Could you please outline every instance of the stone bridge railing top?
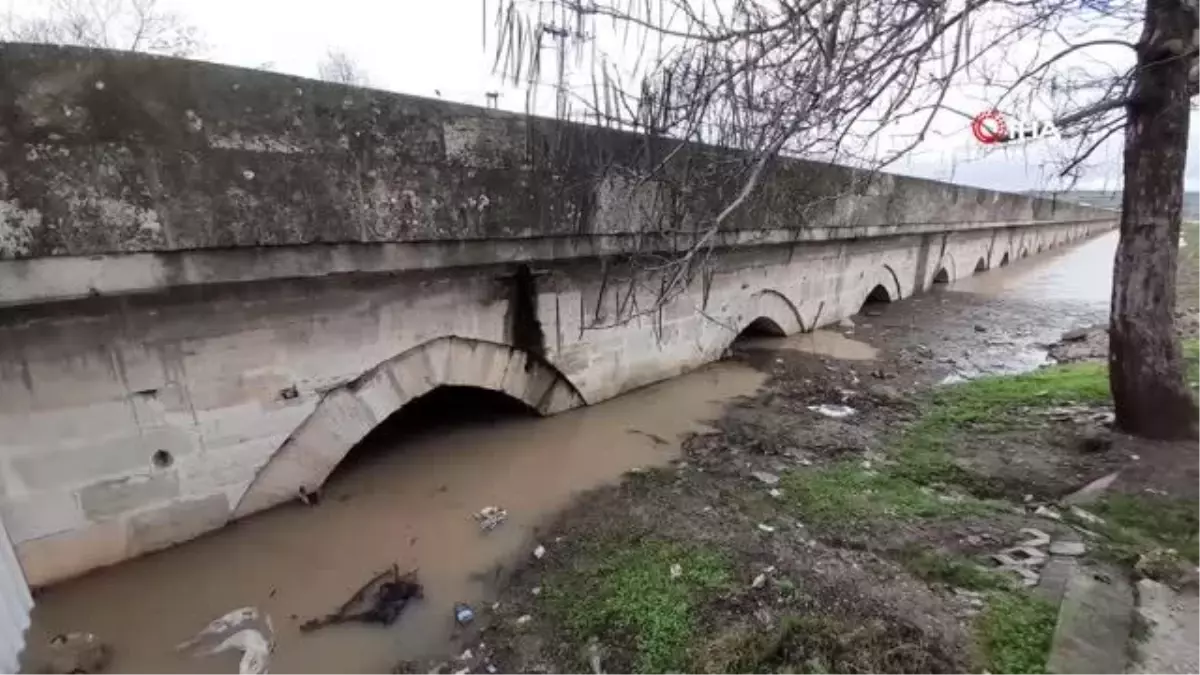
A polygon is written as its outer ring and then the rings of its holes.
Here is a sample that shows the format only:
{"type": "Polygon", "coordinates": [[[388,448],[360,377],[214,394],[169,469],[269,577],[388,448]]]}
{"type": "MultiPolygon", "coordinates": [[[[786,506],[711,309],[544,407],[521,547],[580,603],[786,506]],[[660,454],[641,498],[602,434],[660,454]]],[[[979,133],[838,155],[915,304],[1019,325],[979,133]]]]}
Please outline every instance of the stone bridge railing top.
{"type": "MultiPolygon", "coordinates": [[[[435,241],[633,233],[654,228],[686,232],[712,217],[741,187],[736,156],[710,147],[690,146],[650,182],[638,179],[669,150],[668,141],[651,142],[632,134],[216,64],[109,51],[27,44],[0,44],[0,259],[326,243],[435,241]]],[[[785,159],[775,162],[767,179],[727,225],[734,230],[942,223],[949,229],[965,224],[1112,219],[1113,213],[1063,202],[891,175],[873,175],[830,164],[785,159]]]]}

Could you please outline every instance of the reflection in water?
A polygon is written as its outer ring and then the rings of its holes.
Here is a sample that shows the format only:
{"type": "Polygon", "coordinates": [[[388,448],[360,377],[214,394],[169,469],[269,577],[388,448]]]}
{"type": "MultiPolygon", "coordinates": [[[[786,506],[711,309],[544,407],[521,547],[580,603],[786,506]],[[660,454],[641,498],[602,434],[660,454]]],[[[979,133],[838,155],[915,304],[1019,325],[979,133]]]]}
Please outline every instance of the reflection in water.
{"type": "MultiPolygon", "coordinates": [[[[453,627],[452,606],[457,601],[484,602],[491,571],[531,549],[534,528],[582,491],[610,482],[632,467],[662,465],[678,454],[680,435],[703,427],[703,421],[718,418],[724,401],[754,392],[766,376],[748,367],[732,363],[718,363],[603,403],[549,418],[494,418],[411,437],[399,448],[394,437],[368,440],[392,447],[356,450],[328,483],[318,508],[290,504],[249,518],[200,539],[47,589],[39,596],[29,642],[39,646],[57,631],[91,630],[114,645],[113,672],[237,672],[237,654],[194,660],[173,652],[173,646],[228,610],[246,605],[258,605],[275,619],[277,645],[271,666],[275,672],[387,672],[397,661],[446,650],[453,627]],[[302,635],[297,628],[303,620],[332,611],[368,578],[393,563],[418,570],[426,598],[409,607],[392,628],[349,623],[302,635]],[[509,520],[483,535],[471,515],[488,504],[509,509],[509,520]]],[[[457,404],[475,408],[485,402],[459,398],[457,404]]]]}
{"type": "Polygon", "coordinates": [[[762,337],[742,339],[736,343],[739,349],[766,349],[771,350],[784,349],[826,356],[837,359],[852,360],[871,360],[876,358],[878,350],[867,343],[854,340],[831,330],[816,330],[809,333],[802,333],[782,338],[762,337]]]}
{"type": "Polygon", "coordinates": [[[1059,301],[1107,307],[1111,297],[1112,268],[1119,232],[1113,231],[1078,245],[1015,261],[1002,269],[998,268],[959,280],[952,284],[951,290],[1005,298],[1046,302],[1059,301]]]}

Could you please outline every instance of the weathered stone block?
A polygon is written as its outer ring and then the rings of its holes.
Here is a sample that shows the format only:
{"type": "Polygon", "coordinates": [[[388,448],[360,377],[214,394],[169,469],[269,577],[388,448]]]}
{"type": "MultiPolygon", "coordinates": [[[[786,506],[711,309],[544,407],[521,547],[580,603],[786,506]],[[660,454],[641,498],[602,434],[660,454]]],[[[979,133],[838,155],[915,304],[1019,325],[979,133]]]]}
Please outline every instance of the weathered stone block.
{"type": "Polygon", "coordinates": [[[30,490],[56,488],[90,483],[99,478],[127,473],[137,469],[150,467],[153,454],[159,450],[165,450],[175,457],[186,455],[194,451],[198,441],[185,430],[168,427],[147,430],[141,435],[112,438],[83,447],[69,447],[42,451],[34,450],[13,458],[12,465],[17,478],[30,490]]]}
{"type": "Polygon", "coordinates": [[[0,516],[11,539],[17,543],[28,540],[43,537],[84,526],[87,522],[74,494],[68,491],[45,491],[22,498],[5,499],[0,504],[0,516]]]}
{"type": "Polygon", "coordinates": [[[229,501],[223,493],[200,499],[174,502],[159,508],[137,514],[129,519],[129,555],[137,555],[166,547],[192,538],[223,525],[228,519],[230,512],[229,501]]]}
{"type": "Polygon", "coordinates": [[[173,469],[103,481],[85,487],[79,491],[80,504],[89,519],[99,520],[136,510],[174,498],[179,494],[178,477],[173,469]]]}
{"type": "Polygon", "coordinates": [[[26,541],[16,544],[16,552],[29,585],[35,588],[78,575],[95,568],[119,562],[128,556],[125,522],[118,520],[112,520],[40,538],[26,541]]]}

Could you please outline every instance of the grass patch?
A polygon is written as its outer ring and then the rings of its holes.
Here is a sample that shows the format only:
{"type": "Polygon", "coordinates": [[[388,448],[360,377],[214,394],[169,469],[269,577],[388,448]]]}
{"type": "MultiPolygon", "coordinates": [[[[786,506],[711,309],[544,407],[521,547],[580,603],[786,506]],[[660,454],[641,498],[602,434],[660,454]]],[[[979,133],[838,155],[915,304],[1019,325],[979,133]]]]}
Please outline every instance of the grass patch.
{"type": "Polygon", "coordinates": [[[790,502],[797,507],[807,521],[820,525],[833,525],[884,520],[909,520],[969,515],[983,512],[988,508],[985,503],[970,497],[948,499],[887,468],[878,471],[862,469],[856,464],[844,462],[817,470],[791,472],[783,477],[784,488],[790,502]]]}
{"type": "Polygon", "coordinates": [[[928,640],[916,629],[895,618],[865,617],[845,618],[830,614],[785,615],[776,629],[768,632],[742,625],[719,635],[701,648],[698,663],[701,672],[752,673],[929,673],[959,672],[962,668],[935,643],[928,640]]]}
{"type": "Polygon", "coordinates": [[[1108,540],[1107,545],[1116,558],[1125,562],[1134,562],[1140,554],[1157,549],[1174,549],[1179,555],[1195,564],[1200,561],[1200,508],[1195,501],[1152,495],[1111,494],[1088,506],[1088,510],[1106,519],[1104,525],[1085,525],[1100,531],[1108,540]]]}
{"type": "Polygon", "coordinates": [[[1044,673],[1051,644],[1057,616],[1056,608],[1050,602],[1027,593],[1014,591],[994,594],[990,600],[987,608],[978,618],[976,631],[984,667],[988,672],[1005,673],[1044,673]]]}
{"type": "Polygon", "coordinates": [[[600,546],[588,555],[589,563],[552,576],[546,585],[545,596],[551,613],[561,624],[578,648],[594,636],[606,645],[630,645],[634,653],[628,667],[637,672],[680,672],[687,669],[688,648],[693,638],[698,606],[709,593],[727,586],[730,578],[727,560],[714,552],[663,541],[621,541],[600,546]],[[677,564],[681,574],[673,579],[670,570],[677,564]]]}
{"type": "Polygon", "coordinates": [[[898,473],[918,484],[944,483],[961,485],[975,493],[989,494],[997,491],[954,463],[950,449],[965,436],[1028,428],[1042,422],[1039,416],[1029,414],[1029,410],[1073,404],[1104,404],[1110,399],[1106,364],[1085,362],[1047,367],[1033,372],[1012,376],[990,376],[939,389],[928,398],[925,414],[904,432],[896,456],[900,464],[898,473]]]}
{"type": "Polygon", "coordinates": [[[1193,338],[1191,339],[1183,340],[1181,347],[1187,370],[1187,381],[1195,385],[1200,379],[1200,340],[1193,338]]]}
{"type": "Polygon", "coordinates": [[[989,571],[962,557],[955,555],[912,548],[901,552],[900,562],[914,575],[928,582],[942,583],[958,588],[976,591],[1007,590],[1012,588],[1009,579],[1001,574],[989,571]]]}

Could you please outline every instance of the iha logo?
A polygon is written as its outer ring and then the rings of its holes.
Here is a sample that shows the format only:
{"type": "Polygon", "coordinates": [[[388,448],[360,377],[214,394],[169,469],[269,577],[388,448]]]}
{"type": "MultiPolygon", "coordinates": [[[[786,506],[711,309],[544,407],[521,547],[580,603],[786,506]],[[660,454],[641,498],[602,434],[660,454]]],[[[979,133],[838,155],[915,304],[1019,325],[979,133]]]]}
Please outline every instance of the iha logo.
{"type": "Polygon", "coordinates": [[[971,124],[971,132],[979,142],[986,145],[1000,144],[1036,140],[1048,137],[1061,138],[1057,128],[1052,121],[1034,121],[1030,122],[1004,115],[995,109],[978,114],[974,117],[971,124]]]}

